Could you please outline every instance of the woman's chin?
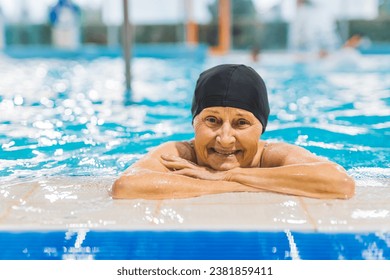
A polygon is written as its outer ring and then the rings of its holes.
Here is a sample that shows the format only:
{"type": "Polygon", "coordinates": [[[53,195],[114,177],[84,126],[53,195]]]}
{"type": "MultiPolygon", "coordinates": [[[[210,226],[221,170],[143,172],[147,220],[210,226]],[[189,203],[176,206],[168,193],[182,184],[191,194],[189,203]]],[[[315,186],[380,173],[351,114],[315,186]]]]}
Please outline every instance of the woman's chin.
{"type": "Polygon", "coordinates": [[[218,171],[226,171],[236,168],[240,166],[238,163],[234,164],[230,163],[223,163],[221,164],[210,164],[210,167],[215,170],[218,171]]]}

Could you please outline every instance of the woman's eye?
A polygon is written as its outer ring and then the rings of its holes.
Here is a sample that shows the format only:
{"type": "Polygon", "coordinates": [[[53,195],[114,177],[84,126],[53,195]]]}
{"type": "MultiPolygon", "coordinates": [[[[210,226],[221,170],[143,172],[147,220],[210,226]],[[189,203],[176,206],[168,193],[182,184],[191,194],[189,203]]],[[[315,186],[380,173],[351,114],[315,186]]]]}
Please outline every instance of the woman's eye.
{"type": "Polygon", "coordinates": [[[237,122],[238,125],[241,126],[245,126],[250,124],[249,121],[248,121],[245,119],[239,119],[237,122]]]}
{"type": "Polygon", "coordinates": [[[217,123],[217,118],[213,117],[206,117],[206,119],[205,120],[210,123],[214,124],[217,123]]]}

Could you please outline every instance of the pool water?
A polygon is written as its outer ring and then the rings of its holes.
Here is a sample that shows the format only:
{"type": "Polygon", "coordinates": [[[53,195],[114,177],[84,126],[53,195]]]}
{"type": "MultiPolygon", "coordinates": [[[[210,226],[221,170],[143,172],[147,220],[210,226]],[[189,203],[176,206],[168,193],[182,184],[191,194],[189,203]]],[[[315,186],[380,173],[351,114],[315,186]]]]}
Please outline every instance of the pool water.
{"type": "MultiPolygon", "coordinates": [[[[0,176],[4,181],[22,177],[56,175],[92,175],[97,172],[112,175],[118,174],[154,146],[169,140],[185,140],[193,137],[190,112],[191,98],[196,79],[201,71],[219,62],[211,59],[205,62],[182,59],[167,59],[135,58],[133,65],[133,85],[132,101],[127,100],[124,94],[123,64],[121,59],[102,59],[81,61],[46,59],[32,59],[18,60],[2,57],[0,61],[0,112],[0,176]]],[[[357,169],[380,168],[382,175],[388,178],[390,162],[389,152],[390,148],[390,58],[386,56],[363,56],[357,65],[352,66],[320,64],[322,62],[298,63],[278,57],[273,57],[257,65],[252,65],[264,78],[268,86],[271,109],[269,126],[262,138],[271,141],[284,141],[302,146],[321,156],[326,157],[339,163],[352,173],[357,169]]]]}
{"type": "Polygon", "coordinates": [[[187,139],[192,137],[191,125],[189,119],[188,108],[190,91],[201,68],[200,63],[189,66],[189,61],[179,60],[137,59],[134,63],[133,99],[130,106],[124,96],[122,65],[121,59],[104,59],[93,61],[22,60],[16,61],[2,58],[0,88],[0,109],[2,113],[0,117],[0,176],[7,180],[21,177],[65,174],[70,175],[91,175],[96,172],[110,174],[118,174],[130,163],[137,159],[151,147],[170,139],[187,139]]]}

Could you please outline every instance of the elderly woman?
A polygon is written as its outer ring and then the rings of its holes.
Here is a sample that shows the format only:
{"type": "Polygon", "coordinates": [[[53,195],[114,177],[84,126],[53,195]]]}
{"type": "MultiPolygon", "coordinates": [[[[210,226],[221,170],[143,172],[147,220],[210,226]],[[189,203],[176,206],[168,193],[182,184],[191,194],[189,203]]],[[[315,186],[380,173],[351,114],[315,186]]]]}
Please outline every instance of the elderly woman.
{"type": "Polygon", "coordinates": [[[303,148],[285,143],[272,143],[259,140],[266,127],[269,113],[269,107],[266,87],[261,77],[251,68],[244,65],[227,64],[217,66],[203,72],[198,79],[192,104],[192,112],[195,137],[192,141],[163,143],[131,166],[114,182],[111,195],[115,198],[133,198],[156,199],[183,198],[230,192],[257,192],[266,191],[317,198],[338,198],[345,199],[353,196],[355,184],[342,167],[323,158],[318,157],[303,148]]]}

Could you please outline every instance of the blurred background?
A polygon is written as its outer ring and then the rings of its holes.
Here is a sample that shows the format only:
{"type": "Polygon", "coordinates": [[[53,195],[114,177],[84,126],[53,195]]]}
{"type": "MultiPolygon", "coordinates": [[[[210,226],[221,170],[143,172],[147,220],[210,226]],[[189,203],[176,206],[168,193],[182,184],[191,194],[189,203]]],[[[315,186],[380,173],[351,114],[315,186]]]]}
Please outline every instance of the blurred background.
{"type": "MultiPolygon", "coordinates": [[[[212,48],[220,46],[222,40],[227,40],[224,47],[218,49],[222,52],[233,50],[247,50],[330,49],[339,47],[354,35],[358,34],[371,44],[383,46],[390,44],[390,0],[233,0],[128,0],[132,39],[135,44],[179,43],[204,44],[212,48]],[[228,26],[228,35],[221,29],[221,23],[228,26]]],[[[16,46],[55,46],[65,48],[76,48],[86,45],[106,46],[112,47],[121,45],[123,16],[123,0],[38,0],[34,1],[22,0],[0,0],[0,48],[6,48],[16,46]],[[59,11],[64,7],[68,9],[68,14],[59,11]],[[62,28],[63,32],[57,31],[62,28]]]]}

